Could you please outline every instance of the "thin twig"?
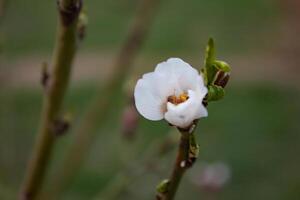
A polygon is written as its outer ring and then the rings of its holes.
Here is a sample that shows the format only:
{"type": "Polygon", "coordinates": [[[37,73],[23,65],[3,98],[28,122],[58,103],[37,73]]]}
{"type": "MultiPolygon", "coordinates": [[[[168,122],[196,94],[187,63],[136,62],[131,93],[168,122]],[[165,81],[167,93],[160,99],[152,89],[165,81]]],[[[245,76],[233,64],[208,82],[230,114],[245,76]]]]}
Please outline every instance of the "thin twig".
{"type": "Polygon", "coordinates": [[[174,164],[173,170],[169,179],[168,180],[166,190],[157,194],[157,199],[160,200],[171,200],[173,199],[175,195],[182,177],[185,172],[191,165],[192,164],[190,158],[190,139],[193,133],[191,131],[187,130],[180,130],[181,134],[179,146],[175,163],[174,164]]]}
{"type": "MultiPolygon", "coordinates": [[[[188,129],[178,129],[181,133],[180,145],[179,146],[176,161],[174,165],[173,170],[169,179],[162,181],[158,186],[157,191],[158,189],[157,200],[173,200],[177,191],[179,184],[184,173],[187,169],[193,165],[197,158],[199,149],[194,133],[195,128],[198,120],[193,122],[195,123],[188,129]]],[[[229,80],[230,73],[225,71],[212,69],[214,70],[205,72],[210,72],[208,76],[209,76],[210,80],[208,80],[209,86],[218,86],[224,89],[229,80]]],[[[208,67],[213,67],[210,63],[215,60],[214,55],[214,44],[212,39],[210,39],[206,52],[206,71],[208,67]]],[[[203,104],[206,108],[208,105],[208,93],[203,101],[203,104]]]]}
{"type": "Polygon", "coordinates": [[[56,44],[53,55],[53,69],[48,87],[44,97],[43,110],[41,116],[41,122],[37,137],[36,143],[33,149],[32,155],[25,176],[20,193],[19,198],[23,200],[29,200],[36,199],[38,191],[40,191],[47,167],[49,163],[50,157],[54,144],[56,136],[55,130],[57,130],[54,122],[61,119],[60,113],[63,99],[68,85],[72,62],[76,51],[76,28],[78,16],[81,8],[81,1],[60,0],[62,1],[58,1],[58,10],[60,14],[56,39],[56,44]]]}
{"type": "Polygon", "coordinates": [[[7,6],[7,0],[0,0],[0,20],[2,23],[2,19],[4,16],[5,10],[7,6]]]}
{"type": "Polygon", "coordinates": [[[69,183],[71,179],[80,167],[82,162],[88,151],[94,139],[94,134],[99,126],[99,124],[104,122],[112,106],[113,99],[120,95],[123,82],[124,82],[137,55],[142,45],[143,44],[151,26],[152,21],[154,17],[156,9],[160,0],[143,0],[138,7],[132,26],[129,30],[128,36],[117,57],[113,68],[116,69],[114,76],[110,79],[104,89],[94,100],[89,107],[83,119],[75,133],[75,138],[70,148],[67,152],[65,158],[62,162],[61,168],[57,171],[52,182],[53,187],[49,193],[46,192],[45,198],[51,196],[52,199],[61,193],[69,183]]]}

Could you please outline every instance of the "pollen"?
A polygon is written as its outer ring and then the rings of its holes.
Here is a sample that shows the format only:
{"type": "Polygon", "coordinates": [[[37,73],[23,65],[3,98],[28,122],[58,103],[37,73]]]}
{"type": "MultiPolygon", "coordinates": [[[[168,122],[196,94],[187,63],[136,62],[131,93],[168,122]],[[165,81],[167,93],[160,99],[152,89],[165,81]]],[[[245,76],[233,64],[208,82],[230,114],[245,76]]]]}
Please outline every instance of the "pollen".
{"type": "Polygon", "coordinates": [[[168,102],[173,103],[171,104],[177,105],[184,102],[188,100],[189,98],[187,94],[188,93],[183,93],[178,96],[173,95],[168,97],[168,102]]]}

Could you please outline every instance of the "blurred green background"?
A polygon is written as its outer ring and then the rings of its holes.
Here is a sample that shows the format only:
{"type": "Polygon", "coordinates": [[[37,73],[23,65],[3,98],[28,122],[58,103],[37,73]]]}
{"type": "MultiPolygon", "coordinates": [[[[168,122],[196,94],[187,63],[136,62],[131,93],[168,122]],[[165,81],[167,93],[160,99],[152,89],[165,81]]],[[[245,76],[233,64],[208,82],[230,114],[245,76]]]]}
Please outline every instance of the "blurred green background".
{"type": "MultiPolygon", "coordinates": [[[[180,57],[199,69],[203,62],[204,48],[209,37],[214,37],[217,45],[217,57],[230,63],[232,67],[232,76],[224,100],[209,105],[209,117],[200,121],[197,131],[197,135],[201,148],[200,157],[193,169],[186,174],[178,192],[177,199],[250,199],[295,200],[300,199],[300,136],[299,115],[300,111],[299,76],[300,31],[298,1],[294,0],[281,1],[277,0],[211,0],[162,0],[150,32],[130,75],[129,82],[133,82],[144,73],[153,70],[156,64],[170,57],[180,57]],[[204,162],[214,163],[219,162],[225,163],[230,171],[230,178],[223,187],[212,191],[198,184],[194,177],[201,173],[200,165],[204,162]]],[[[39,80],[42,61],[51,62],[51,54],[54,44],[57,17],[55,1],[49,0],[44,1],[2,0],[0,5],[3,15],[0,22],[0,90],[0,199],[15,199],[20,186],[38,127],[43,95],[39,80]]],[[[122,135],[120,122],[123,109],[129,100],[123,92],[119,97],[112,99],[115,103],[103,126],[98,129],[88,155],[78,172],[60,199],[95,199],[103,194],[104,199],[154,199],[156,183],[169,175],[175,155],[175,148],[164,156],[148,158],[156,168],[146,167],[147,171],[141,175],[134,175],[140,170],[145,168],[144,158],[154,142],[165,139],[169,128],[165,122],[151,122],[141,118],[134,139],[127,141],[122,135]],[[131,181],[125,183],[120,191],[114,189],[113,181],[124,182],[123,171],[131,181]],[[114,198],[109,193],[117,194],[114,198]]],[[[72,114],[74,125],[81,120],[86,107],[97,93],[101,93],[101,89],[108,78],[114,74],[111,64],[124,40],[134,14],[138,0],[105,0],[95,1],[85,0],[85,6],[89,19],[86,38],[81,44],[76,59],[71,82],[64,106],[64,110],[72,114]]],[[[54,154],[48,180],[53,175],[73,137],[72,130],[59,139],[54,154]]],[[[55,187],[46,183],[46,188],[55,187]]]]}

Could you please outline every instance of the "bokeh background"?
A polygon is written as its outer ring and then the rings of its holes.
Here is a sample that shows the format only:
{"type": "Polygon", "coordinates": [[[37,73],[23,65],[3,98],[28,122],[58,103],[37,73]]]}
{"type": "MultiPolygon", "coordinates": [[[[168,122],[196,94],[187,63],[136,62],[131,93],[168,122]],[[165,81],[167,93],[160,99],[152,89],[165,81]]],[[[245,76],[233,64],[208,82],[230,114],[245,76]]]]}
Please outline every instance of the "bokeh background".
{"type": "MultiPolygon", "coordinates": [[[[168,134],[175,138],[178,133],[169,131],[170,127],[164,122],[153,122],[140,118],[137,129],[129,139],[122,129],[122,113],[128,104],[133,83],[144,73],[153,70],[156,64],[170,57],[179,57],[199,69],[203,64],[204,48],[209,37],[214,37],[217,47],[217,57],[228,62],[232,67],[231,79],[227,89],[226,97],[221,101],[209,105],[209,117],[201,120],[197,132],[197,137],[200,144],[200,156],[195,166],[186,174],[179,189],[177,199],[231,199],[250,199],[295,200],[300,199],[300,128],[299,124],[300,104],[299,84],[300,62],[300,10],[299,0],[186,0],[162,0],[147,38],[119,95],[111,100],[114,104],[93,135],[93,140],[79,169],[57,199],[154,199],[156,183],[169,175],[176,151],[172,143],[170,149],[163,153],[155,154],[157,144],[165,140],[168,134]]],[[[39,83],[42,62],[51,63],[51,57],[55,36],[57,15],[55,0],[37,1],[11,0],[1,0],[0,41],[0,199],[15,199],[24,175],[26,164],[33,146],[39,123],[43,92],[39,83]]],[[[58,139],[44,189],[50,191],[57,186],[50,184],[74,136],[73,132],[95,95],[106,96],[102,89],[109,77],[114,75],[112,64],[124,40],[138,4],[140,0],[103,0],[95,1],[85,0],[85,7],[89,20],[86,37],[80,45],[75,61],[71,82],[64,104],[64,111],[72,116],[73,124],[67,134],[58,139]]]]}

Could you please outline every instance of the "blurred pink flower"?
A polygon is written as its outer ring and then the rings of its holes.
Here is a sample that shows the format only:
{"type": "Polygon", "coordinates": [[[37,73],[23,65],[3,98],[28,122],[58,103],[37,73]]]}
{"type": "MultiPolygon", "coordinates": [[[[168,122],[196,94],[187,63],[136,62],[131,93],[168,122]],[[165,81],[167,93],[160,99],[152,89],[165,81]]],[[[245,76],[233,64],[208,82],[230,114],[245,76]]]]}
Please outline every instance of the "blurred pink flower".
{"type": "Polygon", "coordinates": [[[197,185],[203,189],[215,192],[220,190],[230,181],[231,177],[231,171],[229,167],[229,166],[224,163],[220,162],[215,162],[217,163],[210,163],[212,164],[205,163],[201,165],[199,175],[192,178],[193,182],[197,185]]]}
{"type": "Polygon", "coordinates": [[[128,139],[132,139],[135,135],[138,124],[138,114],[134,106],[135,105],[127,105],[129,106],[125,107],[122,115],[121,124],[121,128],[122,136],[128,139]]]}

